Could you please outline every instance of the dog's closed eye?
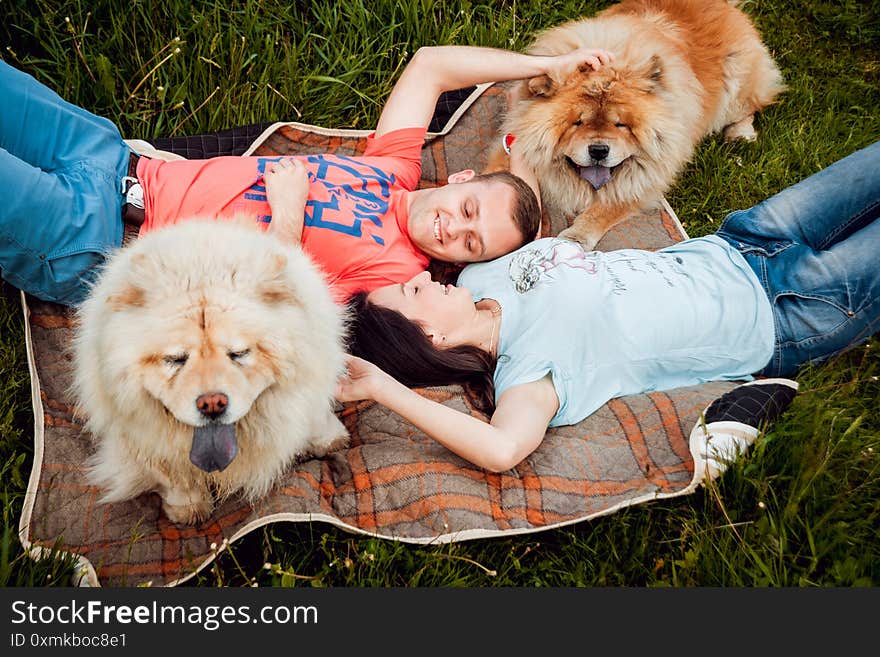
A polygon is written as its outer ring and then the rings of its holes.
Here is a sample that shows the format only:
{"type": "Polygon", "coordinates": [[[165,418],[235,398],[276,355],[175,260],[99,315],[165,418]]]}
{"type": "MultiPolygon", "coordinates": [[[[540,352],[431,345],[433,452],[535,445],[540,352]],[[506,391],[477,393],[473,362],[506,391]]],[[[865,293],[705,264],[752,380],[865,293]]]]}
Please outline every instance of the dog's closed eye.
{"type": "Polygon", "coordinates": [[[238,350],[233,351],[231,350],[227,352],[228,357],[234,362],[238,362],[243,359],[251,353],[249,347],[244,349],[238,350]]]}
{"type": "Polygon", "coordinates": [[[168,365],[176,367],[180,367],[186,363],[188,359],[188,354],[184,353],[178,353],[174,354],[166,355],[163,360],[168,365]]]}

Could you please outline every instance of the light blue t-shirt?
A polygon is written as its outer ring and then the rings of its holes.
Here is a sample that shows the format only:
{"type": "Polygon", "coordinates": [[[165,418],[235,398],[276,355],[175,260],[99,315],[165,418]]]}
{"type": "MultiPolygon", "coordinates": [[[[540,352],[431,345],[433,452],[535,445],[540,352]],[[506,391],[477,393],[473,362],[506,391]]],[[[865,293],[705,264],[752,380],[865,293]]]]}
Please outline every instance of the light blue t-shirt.
{"type": "Polygon", "coordinates": [[[607,252],[585,251],[575,242],[554,238],[539,239],[493,261],[468,265],[459,276],[458,285],[469,288],[475,301],[492,297],[502,306],[498,364],[494,375],[496,399],[510,387],[535,381],[550,373],[561,405],[549,426],[576,424],[614,397],[721,380],[748,379],[770,361],[775,340],[771,306],[755,274],[738,251],[715,235],[688,240],[655,252],[630,249],[607,252]]]}

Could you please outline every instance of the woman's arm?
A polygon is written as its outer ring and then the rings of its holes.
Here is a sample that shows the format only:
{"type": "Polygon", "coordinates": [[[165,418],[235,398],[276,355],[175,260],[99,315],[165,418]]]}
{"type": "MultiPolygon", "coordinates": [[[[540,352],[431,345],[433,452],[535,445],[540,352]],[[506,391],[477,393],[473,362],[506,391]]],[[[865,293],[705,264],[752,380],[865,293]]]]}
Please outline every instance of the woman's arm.
{"type": "Polygon", "coordinates": [[[263,177],[266,189],[267,198],[272,214],[272,218],[267,232],[275,236],[286,244],[301,244],[304,221],[304,213],[309,187],[308,173],[303,162],[298,158],[286,158],[268,165],[263,177]]]}
{"type": "Polygon", "coordinates": [[[558,399],[549,375],[537,381],[513,387],[501,395],[490,423],[425,398],[397,381],[370,363],[359,358],[349,357],[348,376],[341,381],[336,396],[339,401],[372,399],[385,406],[413,424],[429,436],[466,460],[493,472],[501,472],[512,468],[537,448],[544,436],[550,421],[558,409],[558,399]]]}
{"type": "Polygon", "coordinates": [[[411,59],[397,81],[384,107],[375,131],[377,137],[400,128],[428,126],[440,95],[444,92],[489,82],[499,82],[562,73],[582,65],[587,65],[595,69],[611,60],[611,54],[603,50],[584,48],[556,56],[533,55],[485,47],[447,45],[420,48],[411,59]]]}

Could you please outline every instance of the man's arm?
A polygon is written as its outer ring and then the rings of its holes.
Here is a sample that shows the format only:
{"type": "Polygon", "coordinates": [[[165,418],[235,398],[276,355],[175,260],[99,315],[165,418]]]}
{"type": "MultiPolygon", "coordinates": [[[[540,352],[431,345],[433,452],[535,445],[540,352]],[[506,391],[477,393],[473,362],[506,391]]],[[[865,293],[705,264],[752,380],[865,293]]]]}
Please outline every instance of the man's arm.
{"type": "Polygon", "coordinates": [[[428,126],[433,115],[437,101],[443,92],[489,82],[498,82],[561,73],[585,64],[595,69],[611,60],[611,54],[603,50],[584,48],[558,56],[539,56],[492,48],[465,46],[434,46],[420,48],[407,65],[391,92],[380,117],[375,133],[377,137],[397,129],[428,126]]]}
{"type": "Polygon", "coordinates": [[[272,217],[267,232],[287,244],[301,244],[302,234],[304,223],[304,210],[308,195],[309,183],[308,176],[304,163],[298,158],[285,158],[277,162],[270,164],[263,176],[272,217]]]}

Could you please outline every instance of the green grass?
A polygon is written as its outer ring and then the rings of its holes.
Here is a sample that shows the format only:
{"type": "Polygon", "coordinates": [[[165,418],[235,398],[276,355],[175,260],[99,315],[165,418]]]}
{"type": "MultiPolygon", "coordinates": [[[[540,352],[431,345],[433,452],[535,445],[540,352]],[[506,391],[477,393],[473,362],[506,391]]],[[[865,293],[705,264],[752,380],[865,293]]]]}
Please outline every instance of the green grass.
{"type": "MultiPolygon", "coordinates": [[[[361,586],[874,586],[880,583],[880,382],[880,340],[876,339],[821,368],[800,373],[801,392],[793,406],[717,484],[686,497],[638,506],[598,520],[526,536],[425,547],[354,536],[322,524],[276,524],[245,537],[193,580],[190,585],[361,586]]],[[[419,45],[448,42],[523,49],[538,29],[595,11],[608,2],[485,3],[381,0],[307,4],[273,0],[224,3],[4,0],[0,28],[0,57],[32,74],[71,101],[118,122],[125,137],[140,138],[201,133],[256,122],[292,119],[325,126],[367,128],[374,125],[394,77],[419,45]]],[[[874,140],[880,135],[880,11],[874,3],[855,0],[777,0],[745,2],[783,71],[790,90],[757,118],[758,142],[726,144],[716,137],[706,139],[667,197],[692,237],[712,232],[728,211],[749,206],[874,140]]],[[[24,326],[16,290],[0,285],[0,491],[3,505],[0,585],[66,585],[74,567],[66,558],[35,562],[24,555],[17,538],[17,526],[33,455],[29,381],[24,346],[24,326]]]]}

